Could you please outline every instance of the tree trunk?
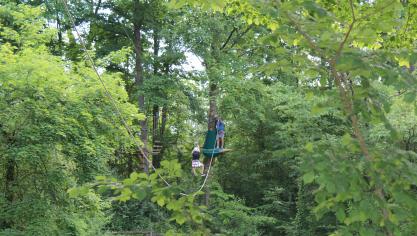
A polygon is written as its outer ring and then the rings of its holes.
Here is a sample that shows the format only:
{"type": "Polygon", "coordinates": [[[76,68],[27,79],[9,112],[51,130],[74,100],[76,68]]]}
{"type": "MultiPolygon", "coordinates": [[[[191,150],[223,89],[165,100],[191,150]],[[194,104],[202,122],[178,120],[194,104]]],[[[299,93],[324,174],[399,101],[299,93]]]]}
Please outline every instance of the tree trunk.
{"type": "Polygon", "coordinates": [[[164,137],[164,135],[166,127],[168,113],[168,109],[166,104],[164,107],[162,107],[161,125],[160,132],[160,137],[164,137]]]}
{"type": "MultiPolygon", "coordinates": [[[[215,130],[216,128],[217,105],[216,100],[218,94],[218,90],[217,83],[216,83],[211,79],[213,78],[209,78],[209,101],[208,122],[208,130],[215,130]]],[[[210,194],[210,190],[208,185],[206,185],[205,188],[205,205],[209,207],[210,194]]],[[[205,158],[203,162],[204,164],[204,173],[205,171],[206,175],[210,165],[210,158],[205,158]]],[[[213,157],[213,160],[211,160],[211,166],[213,166],[215,161],[213,157]]],[[[209,70],[209,68],[206,69],[209,70]]]]}
{"type": "Polygon", "coordinates": [[[153,110],[153,133],[152,137],[153,139],[153,154],[152,163],[155,168],[160,168],[161,156],[162,146],[162,142],[160,142],[159,137],[158,127],[159,121],[159,106],[155,104],[154,103],[153,110]]]}
{"type": "MultiPolygon", "coordinates": [[[[141,32],[142,24],[142,20],[140,17],[141,13],[140,4],[138,0],[134,1],[134,17],[135,15],[134,24],[134,44],[136,57],[135,58],[135,83],[139,91],[142,88],[144,80],[143,76],[142,59],[141,32]]],[[[141,129],[140,138],[143,144],[143,151],[146,156],[148,156],[147,143],[148,145],[147,138],[148,134],[147,123],[147,118],[140,122],[141,129]]],[[[145,98],[143,94],[139,94],[138,101],[139,111],[146,115],[145,104],[145,98]]],[[[148,174],[148,168],[149,164],[139,151],[138,156],[142,164],[142,169],[148,174]]]]}
{"type": "Polygon", "coordinates": [[[62,51],[63,39],[62,35],[61,24],[60,18],[57,10],[56,17],[56,24],[58,36],[58,49],[61,53],[62,51]]]}
{"type": "MultiPolygon", "coordinates": [[[[160,130],[160,137],[162,142],[165,143],[164,135],[166,127],[167,122],[168,110],[168,104],[165,103],[162,108],[161,122],[161,126],[159,132],[160,130]]],[[[169,74],[170,70],[170,64],[168,63],[164,63],[164,72],[167,76],[169,74]]]]}
{"type": "MultiPolygon", "coordinates": [[[[5,176],[4,196],[8,203],[11,204],[15,201],[15,196],[14,192],[13,187],[16,177],[16,164],[14,160],[11,159],[7,160],[5,167],[6,169],[4,178],[5,176]]],[[[0,220],[0,228],[12,228],[14,224],[13,220],[9,219],[2,219],[4,220],[0,220]]]]}
{"type": "Polygon", "coordinates": [[[12,203],[14,200],[13,186],[15,181],[15,161],[11,159],[9,159],[6,164],[5,183],[5,197],[8,201],[8,202],[12,203]]]}
{"type": "Polygon", "coordinates": [[[216,123],[215,122],[216,119],[215,118],[217,115],[217,108],[216,99],[218,91],[217,88],[217,84],[211,81],[209,81],[209,102],[208,121],[208,130],[215,130],[216,123]]]}
{"type": "Polygon", "coordinates": [[[297,200],[296,204],[297,210],[296,216],[294,222],[295,226],[295,230],[294,235],[299,236],[307,235],[311,235],[310,228],[310,226],[308,222],[308,216],[309,212],[307,203],[308,201],[306,197],[306,189],[301,179],[299,182],[299,186],[297,200]]]}
{"type": "MultiPolygon", "coordinates": [[[[158,132],[159,128],[159,109],[160,109],[158,104],[154,103],[153,108],[153,123],[152,127],[153,149],[153,156],[152,163],[155,168],[159,168],[160,166],[162,146],[160,133],[158,132]]],[[[159,65],[158,56],[160,47],[159,40],[159,30],[156,26],[153,30],[153,72],[154,76],[158,76],[159,65]]]]}

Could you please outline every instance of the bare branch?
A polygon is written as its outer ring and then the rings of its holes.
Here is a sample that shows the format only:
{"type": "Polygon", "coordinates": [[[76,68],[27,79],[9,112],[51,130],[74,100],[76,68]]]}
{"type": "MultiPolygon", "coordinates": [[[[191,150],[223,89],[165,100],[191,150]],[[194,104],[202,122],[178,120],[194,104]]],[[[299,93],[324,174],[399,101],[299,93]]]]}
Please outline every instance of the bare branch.
{"type": "Polygon", "coordinates": [[[253,25],[249,25],[245,31],[244,31],[236,37],[233,41],[232,46],[231,44],[230,48],[233,48],[242,37],[248,32],[249,32],[253,25]]]}
{"type": "Polygon", "coordinates": [[[354,8],[352,0],[349,0],[349,2],[352,14],[353,21],[356,21],[355,13],[354,12],[354,8]]]}
{"type": "Polygon", "coordinates": [[[335,64],[339,58],[346,43],[350,35],[354,25],[356,23],[356,19],[354,11],[353,4],[352,0],[349,0],[352,14],[352,20],[351,24],[350,24],[347,32],[343,40],[340,44],[333,60],[334,60],[335,64]]]}
{"type": "Polygon", "coordinates": [[[95,9],[94,14],[96,17],[101,6],[102,0],[99,0],[95,9]]]}
{"type": "Polygon", "coordinates": [[[230,33],[228,37],[224,43],[221,47],[220,50],[223,50],[229,42],[234,32],[236,32],[237,28],[235,27],[233,27],[233,29],[230,33]]]}

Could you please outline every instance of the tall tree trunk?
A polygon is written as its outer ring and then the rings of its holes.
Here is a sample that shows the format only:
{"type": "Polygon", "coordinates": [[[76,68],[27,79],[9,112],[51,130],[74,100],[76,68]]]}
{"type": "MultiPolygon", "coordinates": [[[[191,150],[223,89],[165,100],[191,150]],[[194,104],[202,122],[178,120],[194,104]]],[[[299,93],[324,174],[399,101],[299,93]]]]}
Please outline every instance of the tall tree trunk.
{"type": "Polygon", "coordinates": [[[56,14],[56,24],[58,36],[58,49],[61,53],[62,50],[63,40],[61,27],[61,23],[60,18],[58,12],[56,14]]]}
{"type": "Polygon", "coordinates": [[[153,154],[152,163],[155,168],[160,168],[161,154],[162,147],[160,147],[162,144],[159,139],[158,125],[159,123],[159,106],[156,104],[154,104],[153,109],[153,136],[152,134],[153,142],[153,154]]]}
{"type": "MultiPolygon", "coordinates": [[[[16,164],[14,160],[10,159],[6,161],[5,170],[6,168],[5,175],[4,197],[10,205],[14,202],[15,198],[13,187],[16,177],[16,164]]],[[[9,220],[5,219],[0,221],[0,228],[12,228],[14,224],[13,220],[9,220]]]]}
{"type": "Polygon", "coordinates": [[[94,16],[97,17],[98,13],[99,10],[101,6],[102,0],[99,0],[94,11],[94,16]]]}
{"type": "MultiPolygon", "coordinates": [[[[161,120],[161,124],[159,132],[160,132],[160,137],[162,142],[165,144],[164,134],[165,132],[167,122],[168,112],[168,105],[169,104],[165,103],[162,108],[161,120]]],[[[168,63],[164,63],[163,68],[163,73],[165,73],[165,75],[169,75],[170,69],[170,64],[168,63]]],[[[171,47],[170,43],[169,45],[169,49],[171,47]]],[[[166,99],[166,95],[165,93],[165,97],[166,99]]]]}
{"type": "MultiPolygon", "coordinates": [[[[218,88],[217,83],[213,81],[213,79],[214,78],[209,78],[209,101],[208,120],[208,130],[215,130],[216,128],[217,105],[216,100],[218,93],[218,88]]],[[[205,158],[204,161],[204,173],[205,171],[206,175],[210,165],[210,161],[211,161],[211,167],[212,165],[213,167],[215,159],[211,160],[209,159],[211,158],[205,158]]],[[[210,191],[209,187],[206,183],[205,190],[205,205],[209,207],[210,191]]],[[[210,69],[207,65],[207,69],[209,72],[209,77],[210,77],[210,69]]],[[[211,176],[207,176],[208,179],[211,176]]]]}
{"type": "Polygon", "coordinates": [[[6,164],[5,183],[5,197],[11,204],[14,200],[14,196],[13,189],[12,190],[15,180],[15,161],[11,159],[9,159],[6,164]]]}
{"type": "Polygon", "coordinates": [[[217,115],[217,106],[216,99],[218,91],[217,89],[217,85],[215,82],[211,81],[209,81],[209,102],[208,121],[208,130],[215,130],[216,122],[215,124],[216,119],[215,118],[217,115]]]}
{"type": "MultiPolygon", "coordinates": [[[[139,90],[142,88],[144,80],[143,76],[142,59],[141,32],[142,24],[140,4],[139,0],[134,0],[134,18],[135,16],[134,23],[134,44],[136,57],[135,58],[135,81],[136,85],[139,90]]],[[[147,143],[148,145],[147,138],[148,134],[147,123],[146,117],[143,121],[140,121],[141,130],[140,137],[142,142],[144,146],[143,151],[146,156],[148,156],[147,143]]],[[[145,104],[145,98],[143,94],[139,94],[138,101],[139,111],[146,115],[145,104]]],[[[142,156],[139,151],[138,156],[143,164],[142,168],[147,174],[148,172],[149,164],[143,156],[142,156]]]]}
{"type": "MultiPolygon", "coordinates": [[[[153,117],[152,134],[154,150],[153,156],[152,163],[155,168],[159,168],[160,167],[162,143],[161,142],[158,130],[159,128],[159,105],[155,103],[153,106],[153,117]]],[[[158,75],[159,64],[158,57],[160,47],[159,40],[159,30],[157,25],[153,30],[153,55],[154,59],[153,64],[153,72],[154,76],[158,75]]]]}
{"type": "MultiPolygon", "coordinates": [[[[159,37],[157,29],[154,29],[153,36],[153,42],[154,46],[153,51],[153,55],[154,59],[153,64],[153,72],[154,76],[158,76],[158,68],[159,68],[158,64],[159,44],[159,37]]],[[[159,105],[155,103],[154,102],[153,109],[153,123],[152,128],[153,140],[154,144],[158,139],[158,135],[159,135],[158,131],[159,121],[159,105]]]]}
{"type": "Polygon", "coordinates": [[[162,107],[161,123],[160,132],[160,136],[164,141],[164,135],[166,127],[168,112],[168,108],[166,104],[162,107]]]}
{"type": "Polygon", "coordinates": [[[153,141],[154,143],[159,141],[159,134],[158,130],[159,126],[159,106],[156,104],[154,104],[153,107],[153,118],[152,133],[153,141]]]}
{"type": "Polygon", "coordinates": [[[311,235],[309,222],[308,221],[308,216],[309,212],[307,203],[308,203],[307,195],[305,187],[302,181],[300,179],[299,184],[298,193],[296,207],[297,205],[297,211],[296,216],[294,222],[295,229],[294,235],[296,236],[311,235]]]}

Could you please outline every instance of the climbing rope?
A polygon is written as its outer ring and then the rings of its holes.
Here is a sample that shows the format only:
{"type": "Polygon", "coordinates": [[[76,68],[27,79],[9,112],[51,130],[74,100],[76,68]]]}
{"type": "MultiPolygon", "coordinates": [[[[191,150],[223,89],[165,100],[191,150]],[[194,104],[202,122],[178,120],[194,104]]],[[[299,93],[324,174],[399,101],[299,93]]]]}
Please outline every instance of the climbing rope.
{"type": "MultiPolygon", "coordinates": [[[[118,106],[113,97],[109,91],[102,78],[98,71],[97,67],[94,61],[90,55],[87,49],[85,42],[77,28],[75,24],[75,21],[69,10],[68,4],[67,4],[66,0],[61,0],[64,6],[65,10],[74,30],[75,31],[86,54],[101,84],[105,91],[106,96],[108,97],[112,104],[123,125],[127,131],[130,137],[146,161],[150,166],[157,174],[160,179],[169,187],[172,185],[166,181],[166,179],[157,172],[156,169],[143,150],[139,143],[136,139],[134,135],[132,130],[126,121],[118,106]]],[[[214,150],[215,146],[214,145],[209,165],[205,178],[202,184],[198,190],[187,194],[182,192],[179,194],[184,196],[188,196],[192,193],[193,196],[197,195],[204,187],[206,183],[211,169],[212,161],[214,154],[214,150]]]]}
{"type": "MultiPolygon", "coordinates": [[[[203,189],[205,185],[209,175],[211,168],[212,161],[214,156],[214,153],[216,142],[215,142],[210,160],[208,169],[204,180],[203,183],[199,189],[193,193],[193,197],[194,196],[203,189]]],[[[216,138],[218,134],[218,131],[216,131],[216,138]]]]}
{"type": "MultiPolygon", "coordinates": [[[[90,55],[88,51],[85,43],[83,38],[82,37],[75,24],[74,18],[72,16],[69,10],[66,0],[61,0],[73,27],[73,28],[77,35],[89,61],[91,62],[92,67],[94,70],[101,84],[105,91],[106,96],[108,97],[116,111],[116,112],[121,120],[130,137],[134,142],[141,154],[154,171],[156,171],[156,169],[152,164],[136,139],[131,128],[130,127],[127,123],[123,115],[115,102],[113,97],[109,91],[102,78],[98,71],[97,67],[94,61],[90,55]]],[[[163,180],[167,186],[172,186],[158,173],[157,173],[159,177],[163,180]]]]}
{"type": "MultiPolygon", "coordinates": [[[[213,149],[210,160],[208,169],[203,182],[199,189],[193,192],[186,194],[184,193],[180,193],[180,195],[186,196],[192,193],[193,193],[192,195],[194,196],[198,194],[204,187],[208,178],[211,168],[212,162],[214,155],[215,148],[216,144],[216,142],[215,141],[213,148],[213,149]]],[[[217,129],[216,132],[216,138],[218,134],[218,133],[217,129]]]]}

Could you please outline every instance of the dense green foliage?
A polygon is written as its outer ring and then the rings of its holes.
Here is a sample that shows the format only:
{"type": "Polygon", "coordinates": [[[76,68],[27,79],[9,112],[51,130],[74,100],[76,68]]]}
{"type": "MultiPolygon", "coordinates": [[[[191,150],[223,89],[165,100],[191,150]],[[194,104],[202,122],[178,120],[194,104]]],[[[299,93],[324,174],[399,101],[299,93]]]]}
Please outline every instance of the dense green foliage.
{"type": "MultiPolygon", "coordinates": [[[[52,34],[42,33],[42,20],[38,19],[40,10],[22,5],[7,5],[1,7],[2,17],[2,44],[0,52],[1,63],[0,68],[1,85],[0,90],[1,125],[0,146],[2,172],[0,176],[2,193],[0,197],[1,211],[0,217],[1,233],[5,235],[44,235],[71,234],[86,235],[98,234],[109,217],[102,211],[110,205],[93,193],[78,199],[70,199],[65,191],[70,187],[93,180],[96,175],[110,172],[107,162],[114,158],[114,152],[121,144],[130,145],[125,133],[117,117],[113,115],[113,108],[104,95],[102,87],[97,83],[93,72],[82,65],[64,63],[58,58],[51,55],[43,44],[52,34]]],[[[135,112],[134,106],[126,102],[127,95],[116,76],[105,76],[105,80],[118,100],[123,112],[130,115],[131,120],[139,117],[135,112]]]]}
{"type": "Polygon", "coordinates": [[[15,1],[1,0],[0,5],[0,235],[125,235],[155,233],[172,235],[417,235],[417,80],[414,68],[417,63],[417,2],[413,0],[349,0],[343,1],[321,0],[269,1],[236,0],[218,1],[199,0],[147,1],[138,0],[86,1],[15,1]],[[215,159],[207,179],[192,176],[190,153],[195,142],[202,144],[205,131],[212,126],[214,115],[220,115],[226,123],[226,145],[231,151],[215,159]],[[92,57],[111,98],[97,77],[88,56],[92,57]],[[128,135],[123,119],[135,137],[128,135]],[[80,40],[74,27],[80,32],[85,44],[80,40]],[[145,152],[151,163],[147,162],[141,151],[145,152]],[[189,67],[190,61],[198,70],[189,67]]]}

